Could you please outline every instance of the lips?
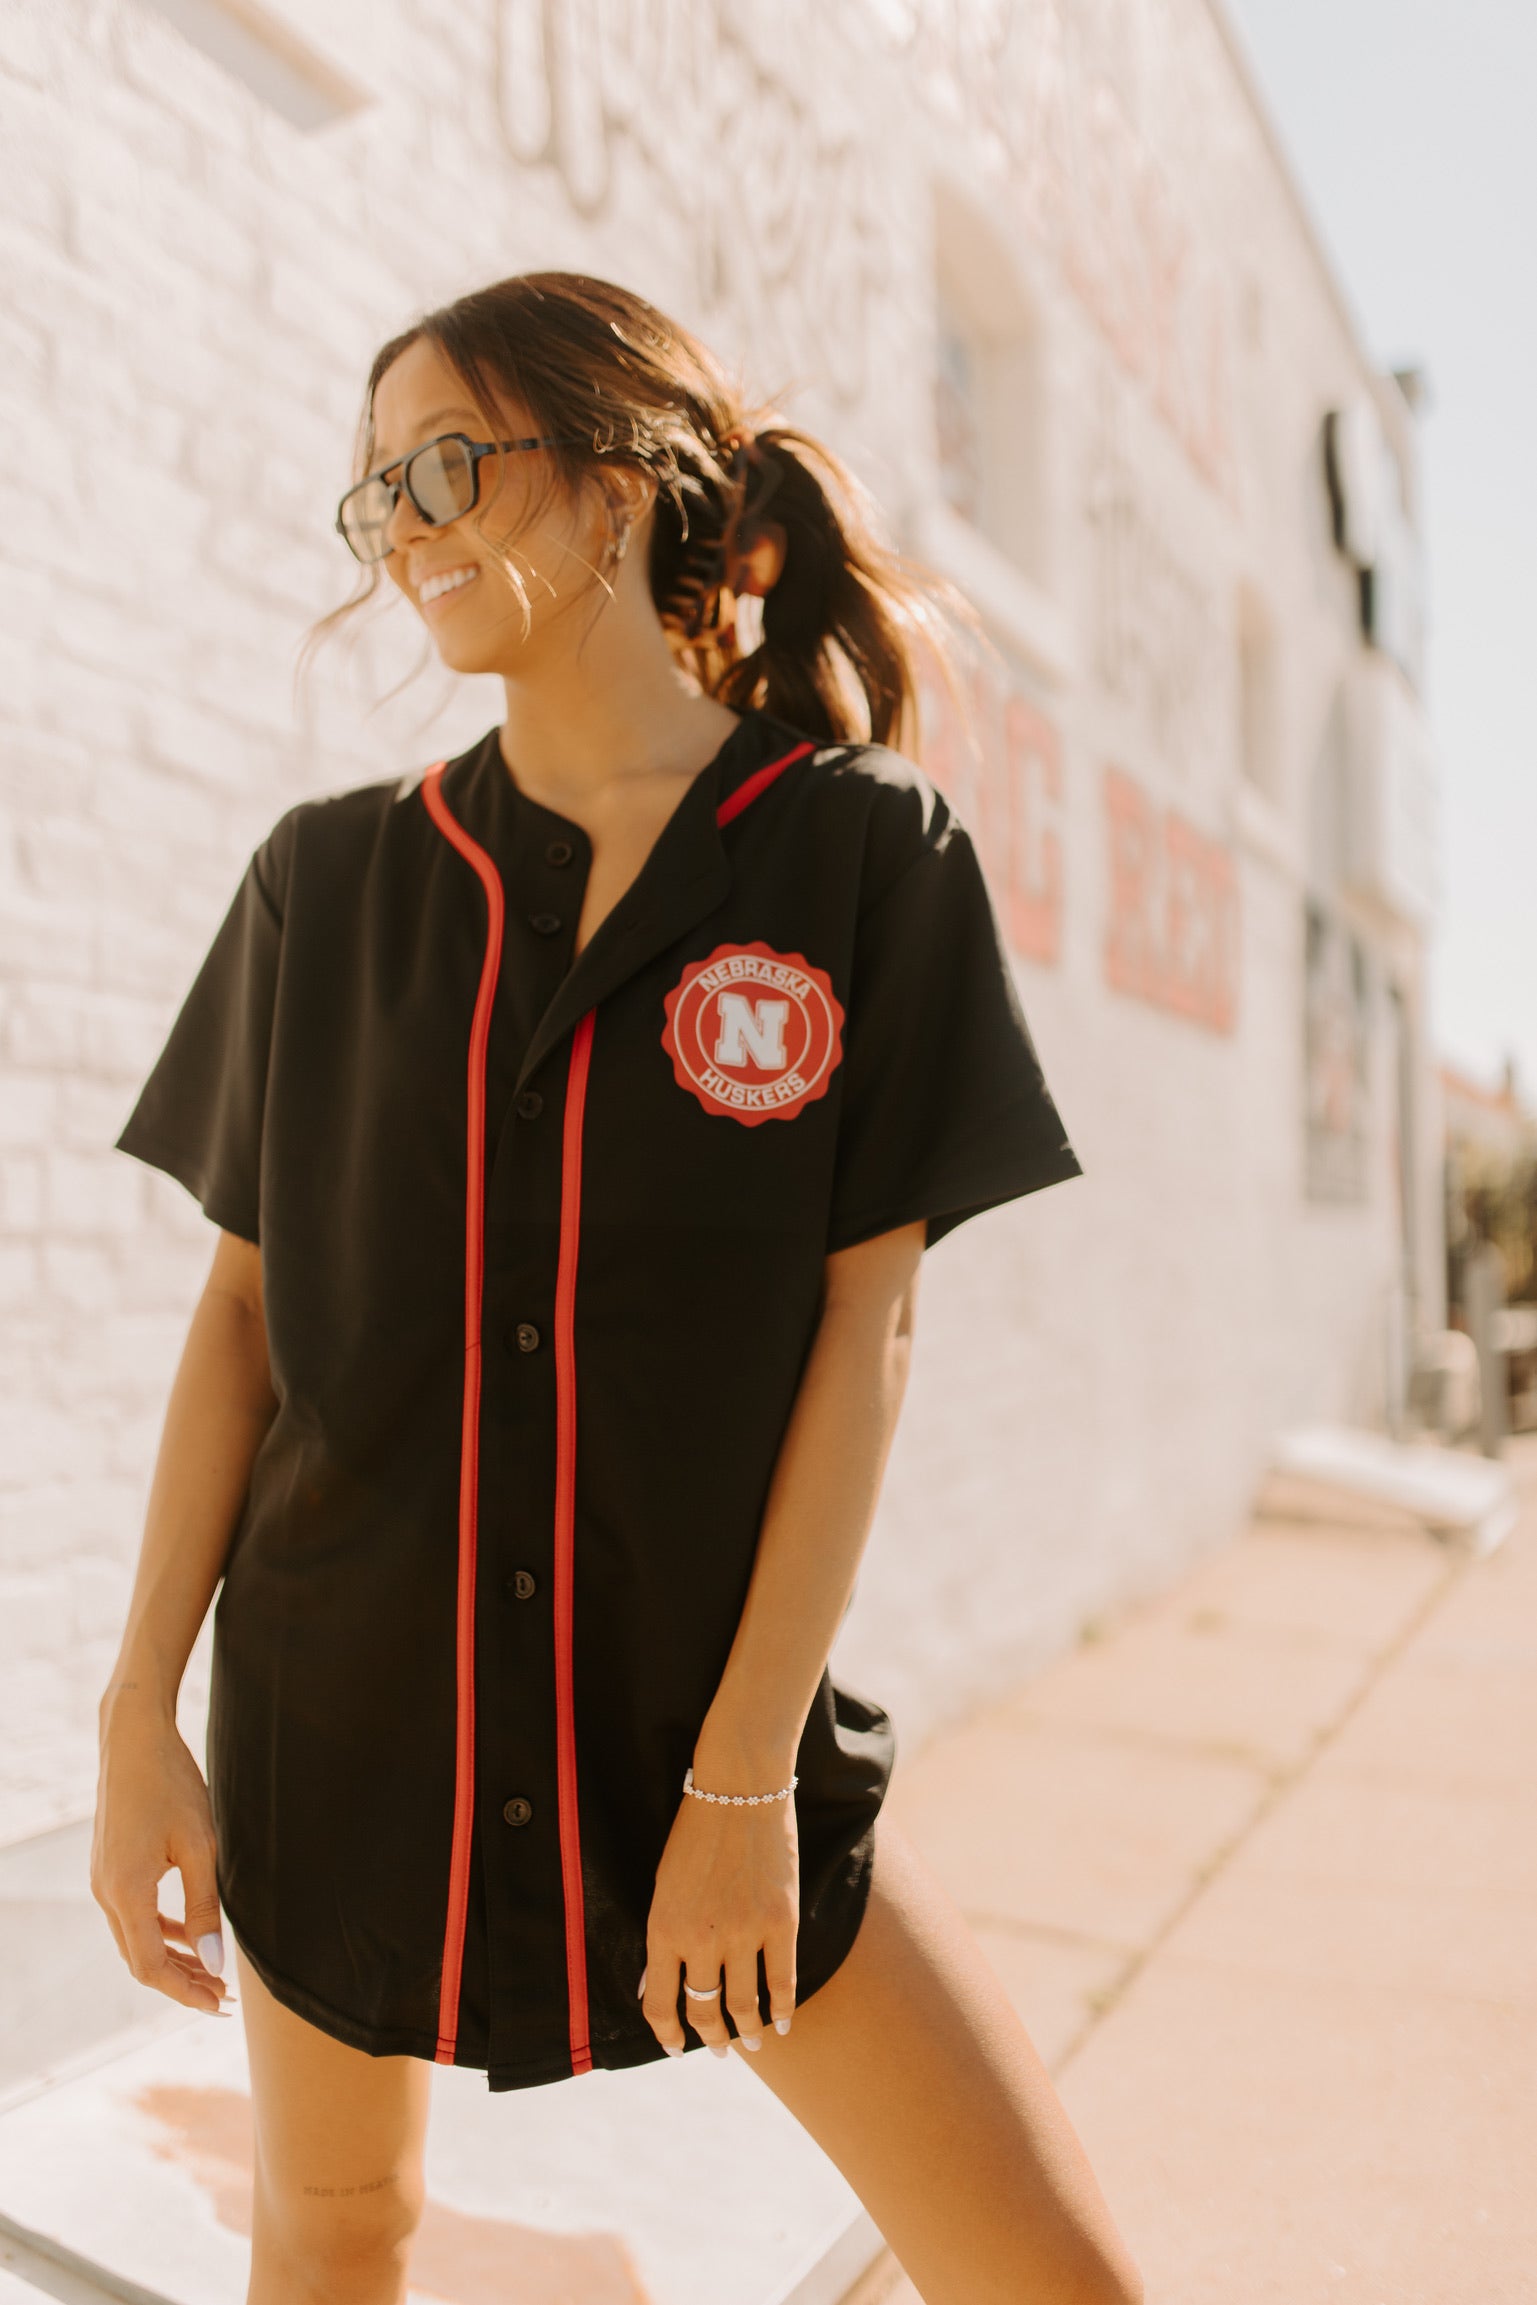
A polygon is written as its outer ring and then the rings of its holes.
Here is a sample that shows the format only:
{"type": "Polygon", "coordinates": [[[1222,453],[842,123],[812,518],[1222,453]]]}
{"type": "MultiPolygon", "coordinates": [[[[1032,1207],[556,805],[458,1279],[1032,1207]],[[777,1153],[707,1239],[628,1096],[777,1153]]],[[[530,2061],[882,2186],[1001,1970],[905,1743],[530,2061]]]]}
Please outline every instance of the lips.
{"type": "Polygon", "coordinates": [[[429,576],[417,588],[417,604],[423,608],[474,581],[479,572],[473,567],[460,567],[429,576]]]}

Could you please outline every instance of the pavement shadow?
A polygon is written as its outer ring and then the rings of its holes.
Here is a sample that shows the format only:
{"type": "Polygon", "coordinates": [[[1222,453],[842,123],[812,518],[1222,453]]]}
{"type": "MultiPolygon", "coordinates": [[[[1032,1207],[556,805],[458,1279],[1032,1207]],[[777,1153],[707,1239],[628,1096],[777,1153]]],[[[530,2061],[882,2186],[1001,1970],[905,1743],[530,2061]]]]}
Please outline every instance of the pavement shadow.
{"type": "MultiPolygon", "coordinates": [[[[567,2305],[576,2296],[586,2305],[653,2305],[624,2243],[612,2235],[566,2235],[546,2232],[509,2220],[467,2214],[429,2199],[411,2256],[411,2290],[451,2305],[504,2305],[511,2293],[524,2305],[567,2305]]],[[[159,2130],[153,2150],[191,2175],[206,2194],[222,2226],[250,2238],[253,2140],[250,2099],[237,2090],[154,2083],[135,2092],[133,2102],[159,2130]]]]}

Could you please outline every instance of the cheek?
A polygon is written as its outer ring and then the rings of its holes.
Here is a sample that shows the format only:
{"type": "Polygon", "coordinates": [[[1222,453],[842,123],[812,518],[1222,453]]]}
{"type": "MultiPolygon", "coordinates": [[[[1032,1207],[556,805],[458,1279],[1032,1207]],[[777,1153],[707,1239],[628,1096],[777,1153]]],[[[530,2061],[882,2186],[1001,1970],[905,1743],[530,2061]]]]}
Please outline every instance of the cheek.
{"type": "Polygon", "coordinates": [[[483,523],[488,536],[494,540],[516,533],[540,513],[539,497],[524,458],[522,470],[517,454],[509,454],[499,469],[494,459],[486,459],[480,466],[480,494],[478,508],[469,516],[483,523]]]}
{"type": "Polygon", "coordinates": [[[517,458],[509,457],[498,483],[492,483],[483,496],[479,513],[484,545],[492,557],[509,553],[521,564],[551,575],[573,551],[590,556],[594,537],[601,535],[601,526],[583,515],[590,508],[572,503],[543,476],[519,470],[517,458]]]}

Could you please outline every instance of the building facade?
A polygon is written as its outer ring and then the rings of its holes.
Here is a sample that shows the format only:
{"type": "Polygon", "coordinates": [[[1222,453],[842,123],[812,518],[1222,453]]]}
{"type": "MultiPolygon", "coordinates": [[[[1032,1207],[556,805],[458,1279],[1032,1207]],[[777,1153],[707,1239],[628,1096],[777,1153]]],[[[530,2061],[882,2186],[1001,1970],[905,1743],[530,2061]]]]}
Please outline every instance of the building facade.
{"type": "MultiPolygon", "coordinates": [[[[1436,900],[1435,776],[1425,722],[1413,380],[1374,372],[1210,0],[457,0],[13,0],[0,27],[7,266],[0,391],[16,456],[0,543],[3,1105],[0,1212],[6,1367],[0,1578],[0,1841],[83,1812],[93,1795],[95,1702],[117,1641],[163,1399],[212,1239],[178,1189],[109,1149],[253,844],[293,799],[389,774],[458,747],[497,717],[494,685],[445,683],[389,614],[294,685],[296,644],[350,581],[331,523],[371,350],[414,311],[501,272],[557,264],[621,277],[698,329],[860,472],[898,540],[961,584],[981,617],[956,686],[926,682],[922,756],[980,838],[1045,1066],[1086,1177],[963,1228],[927,1260],[913,1388],[839,1664],[916,1738],[1224,1538],[1282,1428],[1305,1419],[1398,1420],[1416,1337],[1443,1320],[1435,1098],[1426,1047],[1426,942],[1436,900]]],[[[199,1749],[197,1670],[184,1714],[199,1749]]]]}

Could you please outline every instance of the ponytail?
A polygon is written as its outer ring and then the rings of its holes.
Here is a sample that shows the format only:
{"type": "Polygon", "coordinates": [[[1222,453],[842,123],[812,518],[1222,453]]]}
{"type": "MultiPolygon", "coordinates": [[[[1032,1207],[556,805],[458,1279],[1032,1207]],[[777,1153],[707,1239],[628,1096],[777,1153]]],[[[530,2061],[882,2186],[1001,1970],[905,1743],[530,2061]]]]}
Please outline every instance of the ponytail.
{"type": "Polygon", "coordinates": [[[661,496],[652,538],[652,591],[677,649],[704,690],[738,711],[755,707],[825,740],[897,743],[913,728],[916,712],[915,656],[921,643],[943,656],[946,619],[966,612],[941,585],[878,541],[870,505],[859,485],[825,445],[771,417],[755,432],[738,436],[736,480],[702,491],[703,501],[691,514],[661,496]],[[742,599],[755,595],[762,600],[760,638],[745,650],[741,643],[742,599]]]}

